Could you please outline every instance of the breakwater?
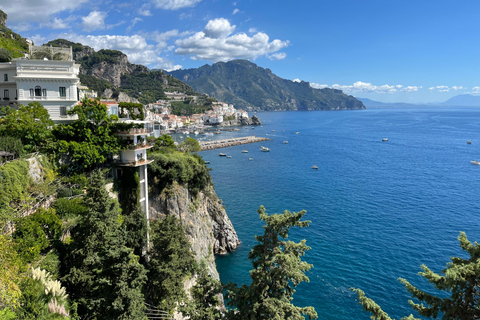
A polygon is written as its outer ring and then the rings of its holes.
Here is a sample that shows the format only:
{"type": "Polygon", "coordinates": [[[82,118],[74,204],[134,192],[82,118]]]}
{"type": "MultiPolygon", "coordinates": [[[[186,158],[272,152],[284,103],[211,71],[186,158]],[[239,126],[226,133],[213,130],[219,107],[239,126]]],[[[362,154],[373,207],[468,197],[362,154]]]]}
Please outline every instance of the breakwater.
{"type": "Polygon", "coordinates": [[[246,144],[264,141],[268,141],[271,139],[267,138],[251,136],[246,136],[248,137],[233,138],[211,141],[205,141],[199,142],[202,151],[228,147],[233,146],[246,144]]]}

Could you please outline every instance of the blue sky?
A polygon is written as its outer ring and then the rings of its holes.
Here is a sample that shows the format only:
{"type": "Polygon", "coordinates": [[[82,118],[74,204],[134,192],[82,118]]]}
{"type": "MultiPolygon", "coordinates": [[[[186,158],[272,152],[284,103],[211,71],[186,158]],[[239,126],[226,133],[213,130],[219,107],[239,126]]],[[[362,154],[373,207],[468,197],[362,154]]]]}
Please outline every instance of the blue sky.
{"type": "Polygon", "coordinates": [[[0,8],[8,14],[7,26],[40,45],[50,40],[62,38],[88,45],[96,49],[117,49],[127,54],[130,62],[163,69],[194,68],[207,64],[235,59],[248,59],[262,67],[269,68],[280,77],[297,81],[309,81],[313,87],[333,87],[355,96],[386,102],[440,102],[459,94],[480,94],[480,1],[380,0],[363,1],[353,0],[301,0],[297,1],[275,0],[269,1],[255,0],[136,0],[132,1],[110,0],[0,0],[0,8]]]}

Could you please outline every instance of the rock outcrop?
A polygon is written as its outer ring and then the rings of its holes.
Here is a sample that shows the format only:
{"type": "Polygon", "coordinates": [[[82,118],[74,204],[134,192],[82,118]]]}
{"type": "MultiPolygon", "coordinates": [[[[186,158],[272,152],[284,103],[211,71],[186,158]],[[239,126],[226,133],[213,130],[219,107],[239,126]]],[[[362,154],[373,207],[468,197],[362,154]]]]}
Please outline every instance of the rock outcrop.
{"type": "Polygon", "coordinates": [[[221,127],[230,126],[236,126],[249,125],[247,126],[254,125],[262,125],[262,124],[259,118],[254,115],[250,118],[243,118],[232,120],[223,121],[220,125],[221,127]]]}
{"type": "Polygon", "coordinates": [[[166,189],[160,195],[150,195],[149,199],[151,219],[157,219],[169,214],[175,215],[185,227],[187,236],[192,246],[197,261],[205,260],[210,274],[217,279],[219,278],[214,259],[214,254],[224,254],[235,250],[240,243],[233,226],[220,200],[214,190],[213,186],[193,197],[187,189],[175,183],[174,185],[166,189]]]}

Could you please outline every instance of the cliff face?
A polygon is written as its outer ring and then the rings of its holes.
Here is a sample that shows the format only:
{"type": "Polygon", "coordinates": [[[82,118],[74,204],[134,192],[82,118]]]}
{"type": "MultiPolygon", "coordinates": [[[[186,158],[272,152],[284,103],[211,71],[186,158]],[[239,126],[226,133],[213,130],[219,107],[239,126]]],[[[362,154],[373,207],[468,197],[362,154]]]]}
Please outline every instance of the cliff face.
{"type": "Polygon", "coordinates": [[[262,125],[262,124],[259,118],[254,115],[250,118],[244,118],[232,120],[228,120],[223,122],[220,126],[240,126],[249,125],[247,126],[254,125],[262,125]]]}
{"type": "Polygon", "coordinates": [[[216,194],[212,186],[205,191],[201,192],[195,197],[190,194],[187,189],[177,184],[175,184],[158,195],[150,195],[149,199],[150,209],[150,215],[152,219],[161,218],[166,215],[171,214],[175,215],[185,227],[187,236],[192,246],[196,258],[199,262],[203,259],[207,262],[207,266],[211,275],[219,280],[219,276],[215,266],[214,254],[223,254],[235,250],[240,243],[232,224],[226,213],[221,201],[216,194]]]}

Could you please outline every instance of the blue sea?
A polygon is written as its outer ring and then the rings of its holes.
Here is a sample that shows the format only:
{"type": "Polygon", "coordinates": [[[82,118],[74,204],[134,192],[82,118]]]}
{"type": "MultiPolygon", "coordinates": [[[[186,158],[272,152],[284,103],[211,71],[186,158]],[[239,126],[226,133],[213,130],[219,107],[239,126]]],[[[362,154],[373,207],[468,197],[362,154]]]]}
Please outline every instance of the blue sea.
{"type": "Polygon", "coordinates": [[[422,108],[374,108],[356,111],[265,112],[255,114],[263,121],[263,127],[241,127],[239,132],[226,132],[210,138],[215,139],[251,135],[267,137],[272,141],[201,152],[205,160],[212,161],[209,165],[217,193],[221,199],[242,243],[236,252],[216,259],[222,282],[250,283],[249,271],[252,267],[247,255],[255,242],[254,236],[264,233],[256,210],[263,204],[269,213],[306,210],[305,219],[312,221],[309,228],[291,230],[290,239],[296,241],[306,239],[311,249],[303,259],[315,266],[307,273],[311,281],[298,286],[292,302],[298,306],[314,306],[321,319],[335,320],[358,319],[369,319],[369,315],[362,311],[349,287],[361,288],[392,317],[399,318],[415,313],[408,304],[410,297],[404,286],[396,280],[401,277],[425,290],[432,291],[427,281],[418,275],[422,263],[437,272],[443,270],[451,256],[466,256],[459,246],[457,238],[460,231],[465,231],[471,241],[480,241],[480,166],[472,165],[470,160],[480,160],[480,108],[463,108],[428,107],[422,108]],[[228,153],[232,158],[218,157],[219,152],[228,153]],[[260,152],[261,145],[270,148],[271,152],[260,152]],[[310,168],[316,164],[319,170],[310,168]]]}

